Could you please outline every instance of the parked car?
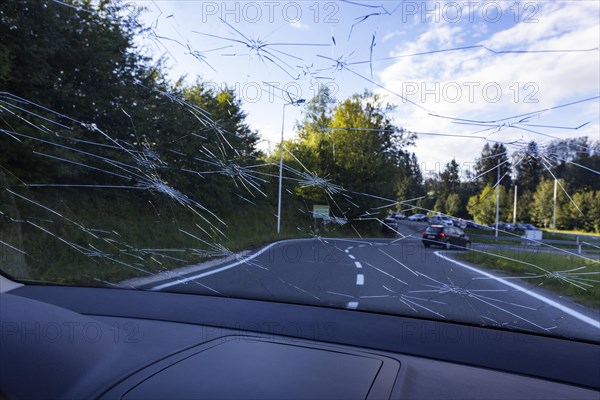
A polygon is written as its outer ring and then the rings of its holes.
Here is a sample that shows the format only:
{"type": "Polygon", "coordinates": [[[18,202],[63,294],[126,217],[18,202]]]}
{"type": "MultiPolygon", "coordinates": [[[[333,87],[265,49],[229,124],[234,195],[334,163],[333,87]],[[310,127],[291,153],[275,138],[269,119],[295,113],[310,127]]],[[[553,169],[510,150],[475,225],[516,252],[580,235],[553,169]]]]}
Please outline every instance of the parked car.
{"type": "Polygon", "coordinates": [[[433,225],[453,226],[454,224],[451,218],[447,216],[439,215],[434,216],[429,218],[429,223],[433,225]]]}
{"type": "Polygon", "coordinates": [[[483,229],[484,227],[484,226],[472,220],[467,220],[466,223],[467,227],[472,228],[479,229],[483,229]]]}
{"type": "MultiPolygon", "coordinates": [[[[512,224],[504,222],[498,222],[498,230],[499,230],[510,232],[514,232],[515,231],[515,227],[512,224]]],[[[495,229],[496,227],[496,223],[492,223],[490,226],[490,227],[495,229]]]]}
{"type": "Polygon", "coordinates": [[[471,243],[470,238],[466,235],[462,229],[453,226],[435,225],[429,225],[423,232],[422,241],[425,247],[429,247],[432,245],[437,245],[445,247],[447,250],[454,246],[455,247],[464,249],[470,247],[471,243]]]}
{"type": "Polygon", "coordinates": [[[459,218],[452,218],[453,224],[453,225],[458,227],[462,229],[466,229],[467,225],[467,221],[464,220],[459,218]]]}
{"type": "Polygon", "coordinates": [[[528,224],[522,224],[523,226],[523,230],[538,230],[540,229],[535,226],[531,224],[527,223],[528,224]]]}
{"type": "Polygon", "coordinates": [[[426,215],[422,214],[414,214],[408,217],[409,222],[410,221],[427,221],[428,219],[428,217],[426,215]]]}
{"type": "Polygon", "coordinates": [[[405,214],[401,213],[395,213],[391,216],[397,220],[403,220],[407,218],[405,214]]]}
{"type": "Polygon", "coordinates": [[[516,223],[515,225],[514,223],[515,230],[518,230],[523,231],[527,228],[525,228],[525,224],[520,223],[516,223]]]}

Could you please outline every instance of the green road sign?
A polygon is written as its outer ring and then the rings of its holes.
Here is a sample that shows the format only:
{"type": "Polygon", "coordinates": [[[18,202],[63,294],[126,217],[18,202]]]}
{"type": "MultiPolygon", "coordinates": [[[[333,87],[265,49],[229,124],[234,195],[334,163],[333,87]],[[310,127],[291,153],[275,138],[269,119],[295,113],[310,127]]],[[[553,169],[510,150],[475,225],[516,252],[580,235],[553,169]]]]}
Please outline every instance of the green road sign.
{"type": "Polygon", "coordinates": [[[322,219],[328,217],[329,217],[329,206],[325,205],[313,205],[313,218],[318,219],[322,219]]]}

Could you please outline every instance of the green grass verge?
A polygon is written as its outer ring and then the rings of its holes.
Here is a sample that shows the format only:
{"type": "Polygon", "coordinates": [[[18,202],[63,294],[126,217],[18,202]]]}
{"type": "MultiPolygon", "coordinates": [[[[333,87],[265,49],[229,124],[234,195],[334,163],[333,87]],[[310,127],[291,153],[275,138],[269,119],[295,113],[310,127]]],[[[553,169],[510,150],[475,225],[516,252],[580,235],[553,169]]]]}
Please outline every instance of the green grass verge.
{"type": "Polygon", "coordinates": [[[80,285],[102,285],[136,277],[143,277],[224,256],[224,252],[236,252],[253,249],[274,241],[318,235],[328,237],[381,237],[379,224],[370,221],[344,225],[320,226],[317,232],[311,214],[299,212],[301,205],[288,201],[282,212],[281,233],[277,234],[276,206],[269,204],[252,205],[244,204],[228,208],[216,217],[205,212],[197,213],[172,201],[132,202],[126,197],[109,197],[100,193],[82,194],[76,193],[69,198],[70,193],[64,190],[61,198],[44,197],[44,205],[65,217],[60,218],[44,209],[26,203],[17,208],[10,204],[0,204],[0,210],[17,220],[26,215],[30,222],[11,223],[5,219],[1,219],[0,240],[10,244],[19,251],[4,245],[0,247],[0,268],[16,278],[80,285]],[[223,247],[210,247],[215,243],[223,247]]]}
{"type": "Polygon", "coordinates": [[[596,240],[600,238],[600,234],[590,232],[578,231],[570,231],[550,230],[542,229],[544,233],[542,234],[545,239],[570,240],[575,241],[577,236],[581,236],[579,240],[586,240],[585,236],[591,236],[596,238],[596,240]]]}
{"type": "Polygon", "coordinates": [[[520,277],[529,283],[551,291],[561,296],[566,296],[584,305],[595,308],[600,310],[600,284],[592,281],[600,281],[600,275],[588,274],[600,272],[600,262],[597,258],[594,262],[580,257],[550,253],[536,253],[532,251],[515,250],[513,251],[495,251],[491,254],[472,252],[458,253],[453,255],[458,259],[482,266],[502,273],[512,277],[520,277]],[[571,283],[551,276],[547,276],[532,278],[535,276],[546,275],[553,272],[568,271],[581,267],[586,268],[578,271],[565,272],[564,276],[573,281],[571,283]],[[587,273],[584,275],[575,275],[578,273],[587,273]]]}
{"type": "MultiPolygon", "coordinates": [[[[524,242],[520,240],[505,240],[508,238],[518,239],[519,233],[511,235],[506,233],[499,232],[498,238],[495,237],[493,232],[471,229],[467,229],[467,233],[475,243],[521,246],[524,242]]],[[[577,243],[574,236],[544,231],[542,240],[562,240],[571,242],[571,244],[559,243],[551,243],[547,246],[543,246],[542,248],[550,248],[552,247],[571,250],[577,250],[578,248],[577,243]]],[[[581,249],[588,253],[597,253],[600,249],[584,244],[583,244],[581,249]]],[[[587,242],[600,246],[600,242],[598,242],[593,239],[580,239],[580,241],[587,242]]]]}
{"type": "Polygon", "coordinates": [[[503,240],[499,239],[491,239],[483,238],[471,237],[472,242],[479,243],[490,244],[511,245],[516,246],[520,244],[520,242],[516,241],[503,240]]]}

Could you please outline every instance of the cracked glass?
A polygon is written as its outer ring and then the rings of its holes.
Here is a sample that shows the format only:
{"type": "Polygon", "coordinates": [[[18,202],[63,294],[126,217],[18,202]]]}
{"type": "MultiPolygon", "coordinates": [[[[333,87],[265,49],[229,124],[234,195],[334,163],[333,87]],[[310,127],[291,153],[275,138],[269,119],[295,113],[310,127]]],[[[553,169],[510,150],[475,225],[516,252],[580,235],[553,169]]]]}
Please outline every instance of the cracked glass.
{"type": "Polygon", "coordinates": [[[464,323],[596,342],[600,342],[600,40],[599,3],[595,1],[536,2],[336,1],[217,1],[10,0],[0,3],[0,267],[4,275],[25,283],[175,292],[307,304],[464,323]]]}

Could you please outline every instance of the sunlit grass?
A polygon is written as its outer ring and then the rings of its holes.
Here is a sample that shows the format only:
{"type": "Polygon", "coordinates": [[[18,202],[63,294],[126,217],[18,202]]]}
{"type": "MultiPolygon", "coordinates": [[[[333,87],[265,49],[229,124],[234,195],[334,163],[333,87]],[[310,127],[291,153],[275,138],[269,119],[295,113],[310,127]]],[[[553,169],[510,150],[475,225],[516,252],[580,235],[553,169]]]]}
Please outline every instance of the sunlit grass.
{"type": "Polygon", "coordinates": [[[532,250],[515,249],[510,251],[506,250],[499,250],[488,253],[474,251],[454,254],[455,258],[501,272],[505,276],[521,278],[528,283],[553,292],[559,295],[568,297],[584,305],[600,309],[600,263],[600,259],[597,255],[588,260],[581,257],[552,253],[543,253],[532,250]],[[563,272],[562,276],[568,279],[572,279],[572,283],[551,275],[554,272],[563,272]],[[585,267],[577,271],[566,272],[580,267],[585,267]]]}
{"type": "Polygon", "coordinates": [[[545,232],[543,234],[545,238],[552,239],[567,240],[571,240],[576,241],[575,235],[587,236],[592,236],[600,239],[600,233],[596,233],[577,230],[559,230],[541,229],[545,232]]]}

